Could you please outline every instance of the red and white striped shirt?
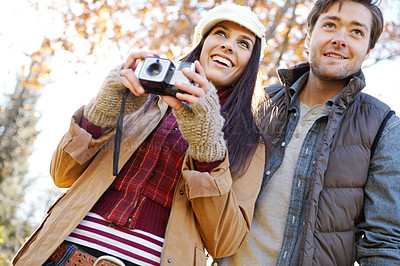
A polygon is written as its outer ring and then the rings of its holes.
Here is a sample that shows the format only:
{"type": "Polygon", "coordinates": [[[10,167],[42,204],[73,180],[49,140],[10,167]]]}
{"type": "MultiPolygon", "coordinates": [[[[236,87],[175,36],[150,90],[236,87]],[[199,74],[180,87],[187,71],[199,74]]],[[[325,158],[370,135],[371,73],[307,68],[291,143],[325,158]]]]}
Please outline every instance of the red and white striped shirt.
{"type": "Polygon", "coordinates": [[[139,265],[160,265],[161,253],[163,245],[164,239],[150,233],[135,229],[131,230],[120,226],[110,226],[110,223],[100,216],[96,214],[89,212],[86,216],[66,239],[67,241],[98,250],[105,253],[139,265]]]}

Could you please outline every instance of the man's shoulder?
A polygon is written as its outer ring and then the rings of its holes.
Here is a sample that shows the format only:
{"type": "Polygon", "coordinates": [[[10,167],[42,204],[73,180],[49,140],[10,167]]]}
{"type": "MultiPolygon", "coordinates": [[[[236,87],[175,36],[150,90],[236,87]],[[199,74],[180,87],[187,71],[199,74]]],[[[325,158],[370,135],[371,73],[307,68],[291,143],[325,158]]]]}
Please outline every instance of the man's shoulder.
{"type": "Polygon", "coordinates": [[[389,130],[396,129],[397,134],[400,135],[400,117],[394,113],[393,114],[388,120],[385,127],[385,130],[389,130]]]}
{"type": "Polygon", "coordinates": [[[375,106],[381,109],[388,110],[390,110],[390,107],[385,103],[379,99],[373,96],[363,92],[361,92],[360,95],[360,100],[363,104],[367,104],[375,106]]]}

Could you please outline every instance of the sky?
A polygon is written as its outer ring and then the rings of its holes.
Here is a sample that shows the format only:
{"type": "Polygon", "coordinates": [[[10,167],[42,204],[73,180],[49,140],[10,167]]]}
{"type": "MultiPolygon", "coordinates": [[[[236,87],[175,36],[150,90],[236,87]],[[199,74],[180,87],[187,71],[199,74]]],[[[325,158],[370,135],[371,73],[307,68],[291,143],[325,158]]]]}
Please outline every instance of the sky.
{"type": "MultiPolygon", "coordinates": [[[[28,176],[37,180],[27,193],[26,198],[34,198],[45,203],[37,209],[35,219],[40,221],[47,208],[49,197],[55,197],[60,191],[53,185],[49,172],[49,168],[51,157],[60,139],[68,129],[71,117],[75,110],[89,102],[96,93],[108,71],[121,62],[119,55],[110,53],[107,57],[101,58],[97,64],[89,66],[78,74],[74,74],[75,65],[68,62],[68,58],[53,60],[52,82],[48,85],[41,89],[42,94],[37,104],[37,108],[41,118],[37,126],[40,133],[34,144],[34,152],[29,159],[30,169],[28,176]]],[[[26,60],[24,53],[38,48],[45,33],[49,32],[48,10],[42,10],[40,15],[32,11],[24,1],[1,1],[0,7],[0,103],[3,92],[13,90],[15,83],[14,74],[26,60]]],[[[400,57],[396,60],[382,62],[370,67],[363,69],[368,86],[363,90],[388,104],[400,115],[400,88],[397,78],[400,67],[400,57]]],[[[50,0],[41,0],[42,3],[50,0]]]]}

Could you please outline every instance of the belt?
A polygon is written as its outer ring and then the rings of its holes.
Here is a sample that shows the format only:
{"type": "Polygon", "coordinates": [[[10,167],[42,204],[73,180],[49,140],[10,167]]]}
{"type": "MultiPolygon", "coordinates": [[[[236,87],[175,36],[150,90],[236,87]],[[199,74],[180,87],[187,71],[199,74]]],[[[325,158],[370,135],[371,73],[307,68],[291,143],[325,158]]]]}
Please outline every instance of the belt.
{"type": "Polygon", "coordinates": [[[67,266],[78,265],[87,266],[85,265],[96,266],[124,266],[125,264],[117,258],[110,256],[102,256],[98,258],[78,249],[76,246],[70,244],[62,243],[53,253],[48,260],[58,264],[55,265],[63,265],[67,266]]]}

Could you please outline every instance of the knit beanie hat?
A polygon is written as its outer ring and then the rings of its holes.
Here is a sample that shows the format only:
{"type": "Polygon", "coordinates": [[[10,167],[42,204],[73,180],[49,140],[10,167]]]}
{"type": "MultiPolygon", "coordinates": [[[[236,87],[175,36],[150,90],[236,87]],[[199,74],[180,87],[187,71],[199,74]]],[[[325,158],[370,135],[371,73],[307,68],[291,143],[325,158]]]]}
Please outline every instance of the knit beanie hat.
{"type": "Polygon", "coordinates": [[[222,4],[210,10],[199,22],[195,28],[192,46],[195,47],[201,40],[208,31],[213,27],[220,22],[225,21],[230,21],[238,24],[246,28],[252,32],[261,39],[261,59],[263,56],[263,52],[266,46],[266,42],[265,35],[266,29],[260,21],[258,17],[249,7],[232,4],[222,4]]]}

